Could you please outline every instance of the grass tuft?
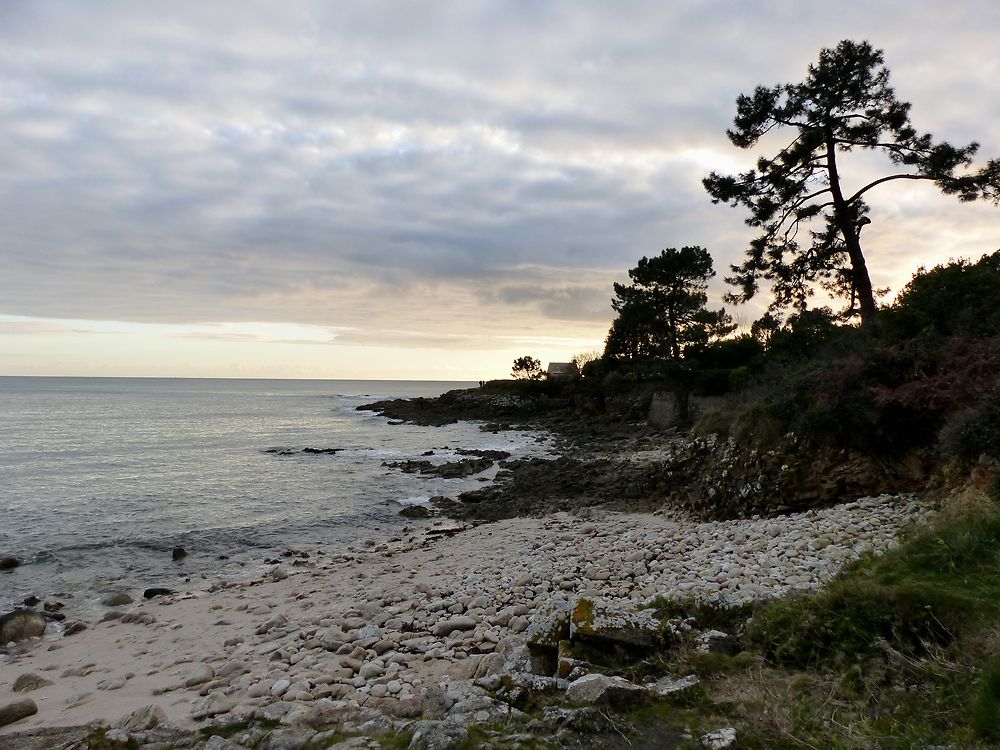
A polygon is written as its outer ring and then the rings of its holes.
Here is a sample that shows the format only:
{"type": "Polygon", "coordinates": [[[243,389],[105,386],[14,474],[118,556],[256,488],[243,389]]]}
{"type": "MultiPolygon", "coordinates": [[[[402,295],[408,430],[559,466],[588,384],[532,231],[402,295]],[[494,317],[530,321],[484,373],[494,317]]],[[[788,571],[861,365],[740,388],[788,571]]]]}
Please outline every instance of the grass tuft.
{"type": "Polygon", "coordinates": [[[1000,659],[994,658],[983,668],[970,708],[970,724],[977,736],[983,739],[996,741],[1000,739],[1000,659]]]}

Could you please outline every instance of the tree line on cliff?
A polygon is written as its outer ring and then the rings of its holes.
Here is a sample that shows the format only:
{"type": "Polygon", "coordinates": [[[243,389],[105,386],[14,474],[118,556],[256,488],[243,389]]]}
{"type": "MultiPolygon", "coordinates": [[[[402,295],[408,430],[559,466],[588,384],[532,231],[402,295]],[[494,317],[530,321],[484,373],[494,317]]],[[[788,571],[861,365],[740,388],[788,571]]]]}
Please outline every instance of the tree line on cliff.
{"type": "Polygon", "coordinates": [[[713,428],[766,442],[770,435],[793,431],[817,443],[878,453],[946,443],[965,456],[986,446],[1000,458],[1000,434],[989,426],[990,415],[1000,416],[1000,399],[996,385],[1000,363],[1000,250],[977,261],[959,260],[919,271],[890,305],[879,306],[861,242],[862,230],[872,222],[868,198],[900,181],[925,181],[964,202],[984,200],[1000,204],[1000,159],[973,167],[978,144],[952,145],[917,130],[910,122],[910,105],[896,98],[882,53],[867,42],[845,41],[822,51],[801,82],[762,86],[737,99],[737,112],[728,136],[736,148],[748,149],[789,133],[775,153],[759,157],[754,168],[733,176],[713,172],[702,181],[712,200],[748,210],[747,224],[759,232],[750,242],[743,262],[729,266],[727,303],[748,302],[765,286],[772,300],[767,312],[740,332],[729,311],[709,307],[707,289],[715,273],[709,251],[696,245],[664,249],[659,255],[641,258],[629,273],[630,284],[615,283],[612,307],[616,313],[601,357],[583,365],[585,380],[605,386],[656,381],[674,393],[678,421],[688,419],[688,397],[740,394],[726,416],[715,415],[713,428]],[[887,155],[891,169],[850,193],[843,187],[841,171],[843,156],[860,150],[887,155]],[[845,305],[839,310],[808,305],[817,289],[845,305]]]}

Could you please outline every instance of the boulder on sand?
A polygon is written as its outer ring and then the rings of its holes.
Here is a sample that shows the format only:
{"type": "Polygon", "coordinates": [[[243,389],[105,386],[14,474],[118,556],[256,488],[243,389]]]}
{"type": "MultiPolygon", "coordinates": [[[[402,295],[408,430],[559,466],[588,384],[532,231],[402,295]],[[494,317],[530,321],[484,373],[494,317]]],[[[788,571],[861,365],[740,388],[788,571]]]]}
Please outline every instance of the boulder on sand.
{"type": "Polygon", "coordinates": [[[40,614],[31,610],[19,609],[0,617],[0,645],[40,636],[44,634],[47,620],[40,614]]]}
{"type": "Polygon", "coordinates": [[[14,692],[23,693],[30,692],[44,687],[51,686],[52,682],[34,673],[24,673],[17,678],[13,685],[14,692]]]}
{"type": "Polygon", "coordinates": [[[37,706],[33,700],[29,699],[25,699],[0,706],[0,727],[8,725],[33,715],[39,712],[37,706]]]}

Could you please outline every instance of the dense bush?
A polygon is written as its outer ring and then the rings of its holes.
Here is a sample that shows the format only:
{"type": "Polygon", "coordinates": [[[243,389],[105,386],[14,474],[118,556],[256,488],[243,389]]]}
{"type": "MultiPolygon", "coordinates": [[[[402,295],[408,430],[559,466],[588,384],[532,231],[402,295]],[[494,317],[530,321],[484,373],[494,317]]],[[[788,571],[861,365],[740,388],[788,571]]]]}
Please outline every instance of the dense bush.
{"type": "Polygon", "coordinates": [[[756,381],[764,394],[759,404],[763,413],[813,444],[860,450],[874,455],[891,456],[940,443],[945,452],[966,459],[1000,455],[1000,406],[995,395],[1000,377],[1000,251],[975,263],[958,261],[916,274],[891,309],[884,311],[883,334],[876,336],[850,326],[838,326],[827,310],[806,311],[794,316],[779,328],[768,327],[767,348],[756,381]]]}
{"type": "Polygon", "coordinates": [[[1000,250],[974,261],[960,260],[937,266],[930,270],[920,269],[899,295],[891,308],[883,312],[883,334],[892,342],[915,336],[921,332],[931,330],[946,336],[988,337],[1000,335],[1000,250]]]}

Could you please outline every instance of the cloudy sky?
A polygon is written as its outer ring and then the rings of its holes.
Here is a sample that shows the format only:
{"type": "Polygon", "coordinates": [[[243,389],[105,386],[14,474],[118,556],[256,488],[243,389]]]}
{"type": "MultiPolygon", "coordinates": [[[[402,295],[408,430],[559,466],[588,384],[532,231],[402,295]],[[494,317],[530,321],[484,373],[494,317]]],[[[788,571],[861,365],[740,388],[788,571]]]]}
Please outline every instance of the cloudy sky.
{"type": "MultiPolygon", "coordinates": [[[[701,244],[711,251],[720,270],[741,257],[750,235],[741,210],[711,204],[699,181],[711,170],[748,168],[756,152],[738,152],[726,139],[736,96],[760,84],[799,80],[820,49],[845,38],[867,39],[883,50],[899,97],[912,102],[915,126],[957,143],[979,141],[983,158],[1000,155],[1000,4],[994,0],[818,3],[754,0],[551,1],[536,0],[136,2],[4,0],[0,4],[0,374],[135,375],[470,379],[503,376],[515,356],[529,352],[548,362],[599,347],[611,319],[611,284],[640,258],[672,245],[701,244]]],[[[921,184],[891,183],[870,195],[874,222],[864,237],[874,283],[897,289],[917,266],[1000,248],[1000,210],[988,204],[962,205],[921,184]]],[[[844,183],[857,185],[884,165],[868,158],[844,165],[844,183]]],[[[747,323],[762,306],[734,310],[747,323]]]]}

